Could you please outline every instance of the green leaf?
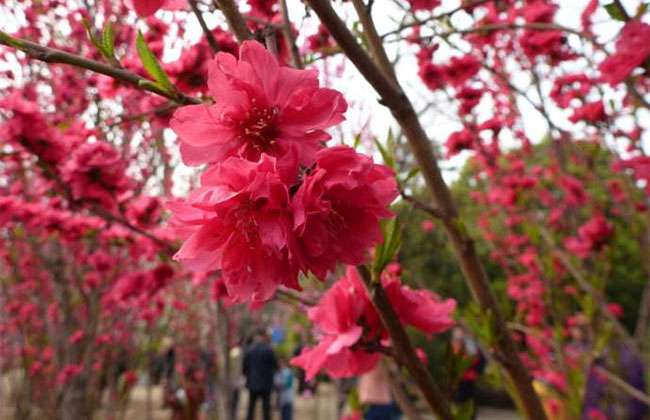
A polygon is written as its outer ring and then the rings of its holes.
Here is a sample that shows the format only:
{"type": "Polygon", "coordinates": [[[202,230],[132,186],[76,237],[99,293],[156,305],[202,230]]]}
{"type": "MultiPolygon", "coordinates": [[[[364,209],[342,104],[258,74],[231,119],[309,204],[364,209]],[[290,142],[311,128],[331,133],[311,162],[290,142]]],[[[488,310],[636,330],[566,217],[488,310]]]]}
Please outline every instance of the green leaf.
{"type": "Polygon", "coordinates": [[[394,258],[401,245],[401,227],[397,218],[394,218],[382,223],[382,230],[384,239],[383,242],[376,247],[374,260],[372,265],[373,277],[378,279],[384,269],[394,258]]]}
{"type": "Polygon", "coordinates": [[[355,149],[357,149],[361,141],[361,133],[357,133],[359,134],[355,135],[353,147],[355,149]]]}
{"type": "Polygon", "coordinates": [[[395,161],[393,155],[393,148],[390,147],[394,144],[394,140],[391,128],[389,130],[386,142],[387,147],[384,146],[379,140],[375,138],[374,141],[380,153],[385,164],[391,168],[395,170],[395,161]]]}
{"type": "Polygon", "coordinates": [[[164,90],[171,93],[176,93],[176,89],[172,84],[155,56],[148,47],[141,32],[138,32],[136,43],[136,49],[143,65],[148,74],[153,78],[158,86],[164,90]]]}
{"type": "Polygon", "coordinates": [[[409,183],[408,182],[411,180],[418,174],[419,174],[420,170],[419,167],[414,167],[414,168],[410,170],[405,178],[404,177],[403,184],[409,183]]]}
{"type": "Polygon", "coordinates": [[[102,34],[102,42],[103,48],[107,55],[114,58],[114,52],[115,34],[113,26],[111,22],[107,21],[104,27],[102,34]]]}
{"type": "Polygon", "coordinates": [[[102,55],[106,55],[102,44],[95,36],[92,29],[89,21],[85,18],[81,20],[84,27],[88,36],[88,37],[92,43],[102,54],[102,55]]]}
{"type": "Polygon", "coordinates": [[[643,3],[639,5],[636,14],[635,19],[639,19],[647,12],[649,7],[650,7],[650,3],[643,3]]]}
{"type": "Polygon", "coordinates": [[[625,15],[623,11],[616,3],[608,3],[610,4],[605,4],[604,7],[609,15],[611,17],[616,20],[620,21],[624,21],[626,20],[625,15]]]}

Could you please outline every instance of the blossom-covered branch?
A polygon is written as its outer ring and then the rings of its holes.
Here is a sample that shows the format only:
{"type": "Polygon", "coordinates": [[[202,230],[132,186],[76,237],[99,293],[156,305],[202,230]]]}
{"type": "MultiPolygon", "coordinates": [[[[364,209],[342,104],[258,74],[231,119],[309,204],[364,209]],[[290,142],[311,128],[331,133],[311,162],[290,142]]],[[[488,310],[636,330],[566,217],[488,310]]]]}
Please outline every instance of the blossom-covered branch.
{"type": "Polygon", "coordinates": [[[187,96],[179,92],[170,92],[160,87],[151,81],[130,71],[92,60],[57,49],[43,46],[27,40],[14,37],[4,32],[0,31],[0,44],[8,46],[22,51],[30,57],[48,63],[55,63],[66,64],[96,72],[130,84],[139,89],[145,90],[167,98],[175,102],[182,104],[197,104],[202,102],[200,99],[187,96]]]}

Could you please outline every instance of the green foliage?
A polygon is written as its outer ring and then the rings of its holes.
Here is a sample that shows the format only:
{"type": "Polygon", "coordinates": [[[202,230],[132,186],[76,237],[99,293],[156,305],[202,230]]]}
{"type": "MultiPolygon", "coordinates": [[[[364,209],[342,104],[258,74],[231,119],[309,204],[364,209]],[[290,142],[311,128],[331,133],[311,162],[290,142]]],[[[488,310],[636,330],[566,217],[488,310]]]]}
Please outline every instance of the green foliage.
{"type": "Polygon", "coordinates": [[[104,27],[100,39],[94,33],[90,23],[87,19],[83,19],[82,23],[91,42],[108,62],[114,66],[119,67],[119,62],[115,56],[115,32],[112,23],[108,19],[104,27]]]}
{"type": "Polygon", "coordinates": [[[395,217],[387,221],[382,222],[383,242],[375,247],[375,254],[372,267],[372,271],[373,279],[378,279],[384,269],[394,258],[400,247],[401,241],[401,233],[399,219],[395,217]]]}
{"type": "Polygon", "coordinates": [[[141,61],[146,71],[154,80],[156,86],[170,93],[176,93],[176,89],[170,81],[167,75],[159,63],[156,57],[148,47],[141,32],[138,32],[136,40],[136,48],[141,61]]]}
{"type": "Polygon", "coordinates": [[[108,57],[114,57],[115,52],[114,48],[115,40],[115,34],[113,26],[111,22],[107,20],[107,22],[102,33],[102,45],[103,49],[108,57]]]}
{"type": "Polygon", "coordinates": [[[605,4],[604,7],[607,12],[612,19],[620,21],[624,21],[626,20],[624,11],[622,10],[621,9],[617,3],[613,2],[614,3],[605,4]]]}

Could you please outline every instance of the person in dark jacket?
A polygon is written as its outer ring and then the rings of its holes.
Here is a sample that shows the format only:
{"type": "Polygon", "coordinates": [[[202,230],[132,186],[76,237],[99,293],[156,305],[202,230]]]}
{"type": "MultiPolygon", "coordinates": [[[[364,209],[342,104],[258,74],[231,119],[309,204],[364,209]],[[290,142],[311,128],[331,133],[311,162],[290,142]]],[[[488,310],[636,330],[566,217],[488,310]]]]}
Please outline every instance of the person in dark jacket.
{"type": "Polygon", "coordinates": [[[270,396],[274,383],[274,376],[278,366],[276,357],[272,349],[269,344],[268,336],[264,330],[260,330],[256,332],[253,342],[246,351],[243,358],[243,374],[246,380],[246,387],[249,393],[249,402],[247,414],[247,420],[253,420],[258,399],[262,399],[263,415],[263,420],[271,420],[270,396]]]}

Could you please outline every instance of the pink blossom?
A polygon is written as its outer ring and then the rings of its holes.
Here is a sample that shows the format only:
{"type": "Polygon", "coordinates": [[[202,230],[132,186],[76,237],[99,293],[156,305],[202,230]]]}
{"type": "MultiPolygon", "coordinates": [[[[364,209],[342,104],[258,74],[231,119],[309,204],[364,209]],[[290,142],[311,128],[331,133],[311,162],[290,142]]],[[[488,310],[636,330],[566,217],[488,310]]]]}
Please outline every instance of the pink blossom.
{"type": "Polygon", "coordinates": [[[421,224],[421,230],[426,233],[433,231],[433,230],[435,226],[432,220],[423,220],[421,224]]]}
{"type": "Polygon", "coordinates": [[[451,328],[455,323],[452,317],[451,317],[456,307],[456,302],[452,299],[442,300],[435,294],[428,290],[414,290],[407,286],[401,284],[399,279],[394,278],[387,281],[381,281],[384,287],[389,300],[394,308],[400,319],[405,325],[410,325],[427,334],[434,334],[443,332],[451,328]]]}
{"type": "Polygon", "coordinates": [[[96,203],[110,209],[116,205],[121,194],[125,193],[130,187],[130,181],[125,175],[127,164],[110,144],[100,141],[89,143],[85,143],[76,149],[62,168],[62,176],[69,188],[74,199],[88,202],[92,204],[96,203]]]}
{"type": "Polygon", "coordinates": [[[310,309],[308,314],[310,319],[323,336],[318,344],[312,348],[305,348],[298,357],[293,358],[291,363],[304,369],[308,380],[314,377],[323,368],[333,377],[345,377],[358,375],[373,369],[380,357],[379,353],[373,354],[361,349],[352,349],[361,339],[365,332],[365,337],[378,337],[380,330],[380,324],[379,319],[370,302],[354,267],[349,267],[345,276],[340,279],[325,293],[317,305],[310,309]]]}
{"type": "MultiPolygon", "coordinates": [[[[334,377],[345,377],[363,374],[373,369],[380,358],[380,353],[372,351],[373,346],[386,345],[388,334],[381,323],[356,268],[348,265],[345,276],[338,280],[323,296],[317,305],[309,310],[309,317],[322,336],[319,343],[315,347],[303,349],[302,353],[292,360],[292,364],[306,369],[307,379],[313,378],[322,368],[334,377]]],[[[391,271],[383,273],[382,280],[388,299],[402,322],[412,326],[427,334],[441,333],[455,325],[451,316],[457,303],[451,299],[443,301],[430,291],[424,290],[417,291],[401,284],[398,277],[399,265],[393,265],[391,271]]]]}
{"type": "Polygon", "coordinates": [[[411,6],[412,11],[417,11],[421,10],[426,11],[431,11],[440,5],[440,0],[407,0],[411,6]]]}
{"type": "Polygon", "coordinates": [[[331,35],[327,29],[324,25],[320,24],[316,33],[307,37],[306,44],[307,42],[307,49],[312,52],[316,52],[330,48],[332,48],[336,45],[331,35]]]}
{"type": "Polygon", "coordinates": [[[260,19],[270,20],[276,15],[278,7],[277,6],[278,0],[246,0],[251,9],[250,11],[250,15],[260,19]]]}
{"type": "Polygon", "coordinates": [[[589,241],[592,245],[592,247],[597,249],[604,245],[608,239],[613,233],[613,227],[602,214],[596,214],[588,221],[578,229],[579,236],[589,241]]]}
{"type": "Polygon", "coordinates": [[[280,66],[275,57],[260,44],[253,41],[245,41],[239,50],[239,59],[228,53],[218,53],[208,65],[208,89],[214,100],[213,105],[194,105],[183,107],[176,111],[170,125],[180,138],[182,158],[188,164],[216,163],[230,156],[240,156],[256,162],[263,152],[278,158],[292,152],[301,164],[310,165],[314,155],[330,137],[324,130],[342,121],[347,105],[341,94],[333,90],[319,87],[316,70],[299,70],[280,66]]]}
{"type": "Polygon", "coordinates": [[[555,14],[558,8],[558,6],[554,4],[550,4],[545,1],[532,1],[522,8],[522,13],[524,18],[526,22],[531,23],[535,22],[548,23],[552,22],[555,14]]]}
{"type": "Polygon", "coordinates": [[[478,58],[470,54],[459,57],[452,57],[445,71],[445,77],[452,85],[457,87],[463,84],[477,74],[481,67],[481,63],[478,58]]]}
{"type": "Polygon", "coordinates": [[[613,302],[609,302],[606,306],[608,311],[615,317],[619,319],[623,317],[624,313],[624,309],[623,308],[620,304],[613,302]]]}
{"type": "Polygon", "coordinates": [[[430,90],[434,91],[442,88],[445,84],[445,69],[443,66],[437,65],[430,61],[420,63],[418,74],[423,82],[430,90]]]}
{"type": "Polygon", "coordinates": [[[635,68],[643,63],[650,54],[650,43],[647,42],[650,37],[650,25],[643,22],[635,21],[629,21],[623,28],[616,43],[616,49],[615,53],[610,55],[600,64],[599,68],[603,80],[613,86],[620,83],[628,77],[635,68]]]}
{"type": "Polygon", "coordinates": [[[463,150],[473,149],[476,145],[479,140],[475,133],[467,128],[462,129],[464,130],[457,131],[453,133],[448,137],[446,142],[447,152],[447,157],[451,157],[457,154],[463,150]]]}
{"type": "Polygon", "coordinates": [[[68,364],[59,372],[56,378],[56,382],[61,386],[67,383],[73,378],[79,375],[83,370],[83,366],[76,364],[68,364]]]}
{"type": "Polygon", "coordinates": [[[600,214],[596,214],[588,221],[579,228],[577,236],[568,238],[564,242],[565,248],[580,258],[587,258],[591,252],[599,250],[605,245],[607,241],[614,231],[613,226],[608,222],[604,216],[600,214]]]}
{"type": "Polygon", "coordinates": [[[133,7],[139,16],[146,17],[154,14],[157,10],[161,8],[165,2],[165,0],[131,0],[133,4],[133,7]]]}
{"type": "Polygon", "coordinates": [[[590,102],[585,104],[580,107],[576,108],[573,114],[569,119],[572,122],[585,121],[593,124],[606,121],[607,117],[604,106],[602,101],[598,101],[590,102]]]}
{"type": "Polygon", "coordinates": [[[393,214],[387,208],[397,195],[396,183],[392,171],[385,166],[373,163],[371,158],[360,154],[346,146],[338,146],[321,150],[316,156],[316,164],[293,197],[292,206],[294,217],[294,228],[297,239],[297,246],[294,250],[294,255],[303,270],[309,270],[321,279],[340,262],[353,265],[365,262],[368,249],[382,240],[382,234],[378,223],[380,219],[389,217],[393,214]]]}
{"type": "Polygon", "coordinates": [[[569,74],[556,78],[549,96],[561,107],[564,108],[568,107],[573,99],[580,99],[585,97],[590,91],[592,87],[592,82],[589,77],[583,74],[569,74]]]}
{"type": "Polygon", "coordinates": [[[68,151],[67,144],[57,131],[50,126],[36,103],[24,99],[18,90],[0,100],[0,107],[11,112],[12,116],[7,121],[0,125],[0,138],[11,144],[18,145],[34,154],[48,164],[58,164],[63,160],[68,151]]]}
{"type": "Polygon", "coordinates": [[[203,271],[221,270],[228,294],[237,300],[264,300],[269,299],[279,284],[297,288],[297,270],[289,260],[289,247],[292,237],[288,190],[280,177],[275,159],[267,155],[263,155],[257,163],[237,158],[230,158],[208,169],[201,178],[201,187],[190,194],[187,199],[168,204],[174,214],[171,223],[185,240],[180,250],[176,253],[175,258],[192,270],[203,271]]]}
{"type": "Polygon", "coordinates": [[[68,342],[71,344],[76,344],[83,340],[85,333],[82,329],[76,330],[73,334],[68,337],[68,342]]]}

